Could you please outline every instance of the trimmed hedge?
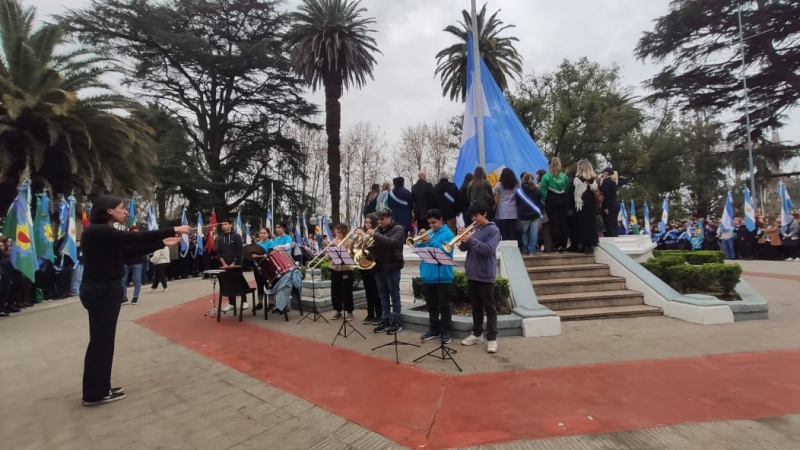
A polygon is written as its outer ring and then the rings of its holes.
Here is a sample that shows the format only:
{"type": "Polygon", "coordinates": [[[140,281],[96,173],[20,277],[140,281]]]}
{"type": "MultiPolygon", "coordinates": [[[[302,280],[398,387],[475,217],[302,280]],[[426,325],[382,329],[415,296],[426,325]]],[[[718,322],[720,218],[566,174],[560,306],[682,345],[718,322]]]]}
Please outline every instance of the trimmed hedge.
{"type": "Polygon", "coordinates": [[[679,258],[689,264],[698,265],[713,263],[724,263],[724,253],[720,251],[697,251],[675,250],[656,250],[652,252],[656,258],[668,257],[679,258]]]}
{"type": "Polygon", "coordinates": [[[682,293],[721,291],[724,296],[730,295],[741,278],[742,270],[741,266],[734,264],[726,264],[718,261],[722,253],[714,251],[698,252],[670,251],[661,251],[658,256],[642,263],[642,266],[677,290],[682,293]],[[702,263],[697,261],[710,261],[702,263]]]}
{"type": "MultiPolygon", "coordinates": [[[[451,285],[451,303],[455,303],[470,304],[468,293],[468,283],[464,272],[455,272],[453,281],[451,285]]],[[[494,295],[496,300],[503,301],[509,298],[510,294],[510,287],[507,279],[503,277],[496,277],[494,285],[494,295]]],[[[423,284],[420,277],[414,277],[412,280],[412,290],[415,298],[423,298],[422,289],[423,284]]]]}

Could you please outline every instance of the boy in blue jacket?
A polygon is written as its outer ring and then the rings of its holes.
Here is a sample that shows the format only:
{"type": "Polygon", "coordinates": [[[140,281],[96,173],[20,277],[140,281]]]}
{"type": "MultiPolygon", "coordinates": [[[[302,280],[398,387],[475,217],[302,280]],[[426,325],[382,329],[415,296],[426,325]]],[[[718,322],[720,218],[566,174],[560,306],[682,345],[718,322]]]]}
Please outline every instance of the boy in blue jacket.
{"type": "MultiPolygon", "coordinates": [[[[488,210],[482,201],[470,205],[468,212],[475,226],[474,232],[462,235],[459,249],[467,252],[465,264],[465,271],[468,282],[468,294],[472,305],[473,321],[473,333],[462,341],[462,345],[472,345],[483,342],[483,321],[485,312],[487,320],[486,336],[488,353],[496,353],[498,349],[496,338],[497,334],[497,315],[496,300],[494,296],[494,286],[497,266],[496,251],[500,241],[500,232],[496,225],[488,220],[488,210]]],[[[460,234],[464,231],[459,229],[460,234]]]]}
{"type": "MultiPolygon", "coordinates": [[[[423,286],[423,294],[428,307],[429,317],[429,330],[420,337],[425,341],[440,337],[445,344],[450,343],[452,339],[451,316],[451,284],[454,278],[453,266],[437,265],[424,262],[420,263],[420,275],[423,286]]],[[[444,225],[443,214],[439,209],[430,209],[427,213],[427,223],[431,230],[430,234],[424,236],[417,242],[416,247],[436,248],[443,251],[443,244],[452,240],[454,236],[450,228],[444,225]]],[[[453,255],[452,250],[445,253],[452,259],[453,255]]],[[[420,235],[426,232],[423,228],[420,235]]]]}

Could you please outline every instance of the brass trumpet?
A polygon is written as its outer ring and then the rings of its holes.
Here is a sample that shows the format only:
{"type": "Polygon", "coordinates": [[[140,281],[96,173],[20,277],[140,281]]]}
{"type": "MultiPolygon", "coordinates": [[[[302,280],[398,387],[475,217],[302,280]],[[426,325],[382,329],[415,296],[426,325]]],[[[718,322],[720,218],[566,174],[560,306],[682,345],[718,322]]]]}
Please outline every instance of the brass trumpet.
{"type": "Polygon", "coordinates": [[[414,237],[410,237],[406,239],[406,243],[409,247],[414,248],[416,245],[423,237],[432,235],[433,230],[432,228],[425,231],[425,232],[414,237]]]}
{"type": "Polygon", "coordinates": [[[443,244],[443,249],[447,252],[452,251],[454,245],[455,245],[460,241],[462,237],[468,234],[471,234],[473,229],[477,224],[473,223],[468,227],[461,233],[457,235],[449,242],[443,244]]]}

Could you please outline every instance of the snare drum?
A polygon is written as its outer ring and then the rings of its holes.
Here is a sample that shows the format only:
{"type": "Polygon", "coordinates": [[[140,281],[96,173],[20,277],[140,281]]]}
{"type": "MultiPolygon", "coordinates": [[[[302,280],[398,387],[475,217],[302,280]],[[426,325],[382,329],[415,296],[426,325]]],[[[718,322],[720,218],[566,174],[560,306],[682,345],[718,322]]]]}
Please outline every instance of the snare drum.
{"type": "Polygon", "coordinates": [[[297,268],[295,262],[289,254],[285,250],[277,249],[272,251],[257,263],[257,268],[266,281],[272,285],[273,285],[285,274],[297,268]]]}
{"type": "Polygon", "coordinates": [[[202,278],[205,279],[217,279],[219,273],[224,272],[224,270],[207,270],[202,273],[202,278]]]}

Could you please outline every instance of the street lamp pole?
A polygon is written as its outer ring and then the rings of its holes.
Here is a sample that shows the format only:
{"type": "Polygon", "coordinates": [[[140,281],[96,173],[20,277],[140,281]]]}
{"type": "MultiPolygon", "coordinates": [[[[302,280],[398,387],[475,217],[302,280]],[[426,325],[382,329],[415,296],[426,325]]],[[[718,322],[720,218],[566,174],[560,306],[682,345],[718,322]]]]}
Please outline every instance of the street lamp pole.
{"type": "Polygon", "coordinates": [[[745,102],[746,124],[746,129],[748,149],[748,155],[750,175],[750,190],[753,194],[751,198],[754,204],[753,207],[754,211],[757,211],[755,199],[757,198],[755,184],[753,154],[753,145],[751,135],[751,128],[749,104],[746,69],[746,63],[744,41],[742,21],[742,11],[741,2],[738,2],[738,9],[739,36],[740,44],[740,48],[742,63],[742,72],[743,94],[745,102]]]}

